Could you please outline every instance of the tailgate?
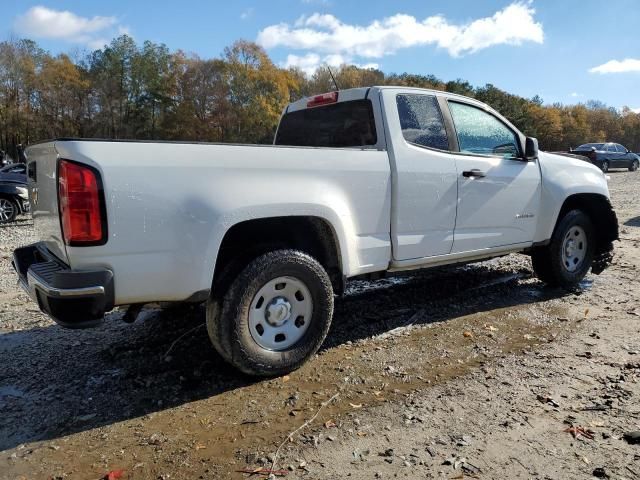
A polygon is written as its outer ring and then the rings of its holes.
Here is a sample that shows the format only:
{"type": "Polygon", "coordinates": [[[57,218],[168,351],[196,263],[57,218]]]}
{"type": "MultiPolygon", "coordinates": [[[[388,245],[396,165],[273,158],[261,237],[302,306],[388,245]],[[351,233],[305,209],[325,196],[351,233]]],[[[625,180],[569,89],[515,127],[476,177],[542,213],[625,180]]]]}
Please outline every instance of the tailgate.
{"type": "Polygon", "coordinates": [[[27,149],[26,154],[28,161],[28,178],[32,216],[38,241],[43,242],[51,253],[68,264],[59,216],[57,188],[57,164],[58,156],[55,146],[55,142],[45,142],[31,146],[27,149]]]}

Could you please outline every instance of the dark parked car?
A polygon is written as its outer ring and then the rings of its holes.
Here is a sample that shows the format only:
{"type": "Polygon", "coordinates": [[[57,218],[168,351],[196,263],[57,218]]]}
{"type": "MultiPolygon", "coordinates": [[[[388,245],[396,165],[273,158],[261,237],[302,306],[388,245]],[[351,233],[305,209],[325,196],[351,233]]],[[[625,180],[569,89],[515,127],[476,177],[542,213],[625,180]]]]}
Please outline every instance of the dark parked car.
{"type": "Polygon", "coordinates": [[[27,183],[27,173],[25,164],[10,164],[0,168],[0,181],[17,181],[27,183]]]}
{"type": "Polygon", "coordinates": [[[26,169],[24,164],[15,164],[6,166],[0,169],[0,224],[14,221],[17,215],[25,213],[29,210],[26,169]]]}
{"type": "Polygon", "coordinates": [[[637,171],[640,165],[640,157],[634,153],[630,152],[626,147],[616,143],[587,143],[569,151],[569,153],[586,156],[590,159],[592,163],[601,168],[603,172],[607,172],[611,168],[626,168],[630,171],[637,171]]]}

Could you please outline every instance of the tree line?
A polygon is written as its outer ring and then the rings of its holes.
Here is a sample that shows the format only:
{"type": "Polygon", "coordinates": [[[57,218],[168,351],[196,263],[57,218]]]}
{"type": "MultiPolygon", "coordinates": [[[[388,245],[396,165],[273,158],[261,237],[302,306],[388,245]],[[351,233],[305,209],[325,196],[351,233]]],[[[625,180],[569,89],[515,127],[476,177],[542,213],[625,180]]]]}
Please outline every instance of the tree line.
{"type": "Polygon", "coordinates": [[[334,90],[333,73],[340,89],[377,85],[399,85],[443,90],[472,97],[489,104],[504,115],[526,135],[537,137],[544,150],[566,150],[586,142],[611,141],[621,143],[635,151],[640,151],[640,116],[627,108],[619,111],[594,100],[576,105],[544,105],[540,97],[528,99],[503,91],[490,84],[476,88],[464,80],[444,81],[432,75],[386,74],[378,70],[345,65],[332,72],[322,66],[310,77],[299,70],[278,68],[261,47],[251,42],[241,40],[226,48],[220,58],[206,59],[179,50],[171,52],[165,45],[147,41],[140,45],[124,34],[101,49],[72,58],[69,54],[52,55],[29,39],[9,40],[0,43],[0,148],[16,159],[18,146],[56,137],[84,137],[126,139],[155,139],[216,142],[270,143],[284,105],[301,97],[334,90]]]}

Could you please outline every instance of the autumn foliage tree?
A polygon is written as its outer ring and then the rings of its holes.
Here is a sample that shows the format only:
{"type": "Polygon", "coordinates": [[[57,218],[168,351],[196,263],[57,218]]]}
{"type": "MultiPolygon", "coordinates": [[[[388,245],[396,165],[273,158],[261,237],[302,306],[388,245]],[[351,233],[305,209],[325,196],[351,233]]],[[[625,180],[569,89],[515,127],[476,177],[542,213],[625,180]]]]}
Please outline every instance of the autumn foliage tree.
{"type": "Polygon", "coordinates": [[[409,73],[386,74],[376,69],[365,69],[350,65],[330,69],[323,65],[310,76],[297,69],[285,69],[275,65],[264,50],[254,43],[241,40],[226,48],[220,58],[206,59],[179,50],[171,52],[165,45],[150,42],[138,43],[124,34],[102,48],[76,58],[63,54],[53,56],[28,39],[0,41],[0,147],[16,159],[16,146],[54,137],[94,137],[124,139],[152,139],[229,142],[270,143],[283,109],[287,103],[302,97],[333,90],[336,83],[341,89],[379,85],[396,85],[441,90],[473,97],[489,104],[508,118],[525,134],[538,137],[542,149],[563,150],[591,141],[614,141],[640,152],[640,116],[627,108],[619,111],[596,101],[575,105],[545,105],[539,97],[529,99],[508,93],[490,84],[476,88],[462,79],[444,81],[434,76],[409,73]]]}

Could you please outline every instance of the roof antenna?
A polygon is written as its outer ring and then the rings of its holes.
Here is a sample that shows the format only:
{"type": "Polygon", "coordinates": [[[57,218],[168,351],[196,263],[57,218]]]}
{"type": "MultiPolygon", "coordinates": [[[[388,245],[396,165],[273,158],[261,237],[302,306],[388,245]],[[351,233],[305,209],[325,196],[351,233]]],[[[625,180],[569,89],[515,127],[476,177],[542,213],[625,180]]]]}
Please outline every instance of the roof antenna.
{"type": "Polygon", "coordinates": [[[327,67],[327,68],[330,74],[332,80],[334,84],[337,91],[341,90],[329,66],[328,64],[327,67]]]}

